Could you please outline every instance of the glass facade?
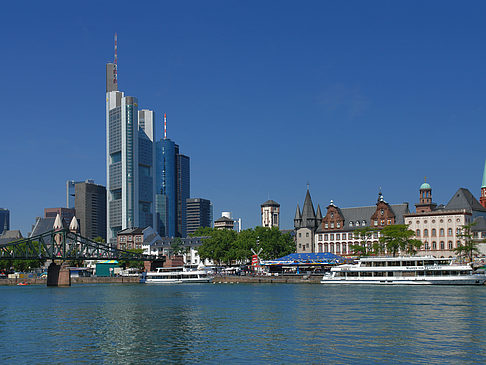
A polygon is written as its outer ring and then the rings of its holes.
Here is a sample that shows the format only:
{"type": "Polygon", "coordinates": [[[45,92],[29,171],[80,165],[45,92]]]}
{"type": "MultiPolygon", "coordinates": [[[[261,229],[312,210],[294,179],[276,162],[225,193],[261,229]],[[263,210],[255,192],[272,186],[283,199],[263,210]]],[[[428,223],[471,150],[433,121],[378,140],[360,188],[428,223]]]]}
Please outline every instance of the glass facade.
{"type": "Polygon", "coordinates": [[[6,231],[10,230],[10,213],[8,209],[0,208],[0,234],[1,234],[6,231]]]}

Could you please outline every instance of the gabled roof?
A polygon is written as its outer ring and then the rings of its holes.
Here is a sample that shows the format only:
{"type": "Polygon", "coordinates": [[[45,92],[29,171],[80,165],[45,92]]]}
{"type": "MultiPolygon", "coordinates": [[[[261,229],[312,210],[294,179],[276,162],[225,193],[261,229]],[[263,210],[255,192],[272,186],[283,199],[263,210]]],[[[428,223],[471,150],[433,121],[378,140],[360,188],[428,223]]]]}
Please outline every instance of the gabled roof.
{"type": "Polygon", "coordinates": [[[464,188],[460,188],[452,197],[444,209],[449,210],[459,210],[464,209],[468,211],[481,211],[486,212],[486,208],[483,207],[472,194],[469,190],[464,188]]]}
{"type": "Polygon", "coordinates": [[[303,224],[305,225],[308,219],[315,219],[316,217],[315,212],[309,190],[307,190],[307,191],[304,203],[302,210],[302,216],[303,224]]]}
{"type": "MultiPolygon", "coordinates": [[[[36,224],[35,224],[32,232],[29,237],[40,235],[46,232],[53,230],[54,224],[56,218],[37,218],[36,224]]],[[[64,217],[62,220],[62,226],[67,229],[69,225],[69,221],[68,223],[64,217]]]]}

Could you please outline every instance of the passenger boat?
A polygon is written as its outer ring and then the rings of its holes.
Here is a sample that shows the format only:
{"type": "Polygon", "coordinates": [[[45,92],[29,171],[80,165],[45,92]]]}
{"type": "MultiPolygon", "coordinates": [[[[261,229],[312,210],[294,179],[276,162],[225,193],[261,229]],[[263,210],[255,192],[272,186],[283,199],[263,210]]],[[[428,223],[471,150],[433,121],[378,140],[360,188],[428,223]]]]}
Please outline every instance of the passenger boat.
{"type": "Polygon", "coordinates": [[[140,282],[143,283],[166,284],[196,283],[207,283],[212,281],[212,277],[210,277],[207,271],[201,270],[189,270],[184,267],[169,267],[167,268],[158,268],[156,272],[151,272],[143,273],[140,282]]]}
{"type": "Polygon", "coordinates": [[[331,271],[325,274],[321,281],[322,284],[388,284],[411,285],[431,285],[435,284],[456,285],[483,285],[486,280],[486,274],[482,273],[474,273],[472,267],[466,264],[459,264],[455,263],[453,258],[448,258],[420,257],[416,256],[414,257],[366,257],[359,259],[357,264],[344,264],[331,268],[331,271]]]}

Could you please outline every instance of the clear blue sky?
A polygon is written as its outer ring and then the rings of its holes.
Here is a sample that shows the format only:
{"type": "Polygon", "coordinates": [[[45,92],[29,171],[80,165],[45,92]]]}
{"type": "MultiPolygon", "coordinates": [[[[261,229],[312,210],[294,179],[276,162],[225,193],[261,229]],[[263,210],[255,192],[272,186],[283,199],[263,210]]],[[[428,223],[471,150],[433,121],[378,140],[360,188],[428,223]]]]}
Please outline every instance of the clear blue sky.
{"type": "Polygon", "coordinates": [[[3,36],[0,66],[1,145],[0,206],[11,210],[11,227],[27,235],[36,216],[41,216],[45,207],[65,206],[65,180],[91,178],[105,186],[105,63],[113,60],[113,35],[119,33],[119,87],[129,95],[138,96],[140,107],[155,109],[160,127],[164,111],[168,113],[168,134],[191,159],[191,196],[212,199],[216,219],[224,209],[243,219],[244,228],[260,225],[260,204],[270,198],[280,203],[282,228],[292,228],[296,203],[302,205],[308,181],[314,202],[326,206],[331,198],[341,207],[375,204],[379,187],[389,203],[417,202],[418,188],[426,175],[436,202],[445,204],[458,187],[467,187],[478,197],[485,159],[486,77],[486,3],[481,1],[456,2],[438,1],[260,1],[68,2],[18,2],[2,3],[0,30],[3,36]]]}

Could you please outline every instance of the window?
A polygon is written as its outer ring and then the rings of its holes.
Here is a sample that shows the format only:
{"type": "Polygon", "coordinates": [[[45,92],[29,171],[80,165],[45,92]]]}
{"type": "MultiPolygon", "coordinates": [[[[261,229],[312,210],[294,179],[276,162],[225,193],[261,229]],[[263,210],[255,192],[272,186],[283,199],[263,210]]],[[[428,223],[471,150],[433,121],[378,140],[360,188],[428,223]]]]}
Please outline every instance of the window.
{"type": "Polygon", "coordinates": [[[330,234],[330,239],[331,241],[334,240],[334,234],[330,234]]]}
{"type": "Polygon", "coordinates": [[[340,240],[340,235],[338,232],[336,235],[336,240],[340,240]]]}
{"type": "Polygon", "coordinates": [[[328,223],[325,223],[325,227],[327,230],[328,227],[328,223]]]}
{"type": "Polygon", "coordinates": [[[439,234],[442,238],[444,235],[444,229],[442,228],[440,228],[439,233],[439,234]]]}
{"type": "Polygon", "coordinates": [[[327,241],[328,239],[328,234],[324,234],[324,240],[327,241]]]}
{"type": "Polygon", "coordinates": [[[481,232],[481,238],[486,238],[486,232],[481,232]]]}
{"type": "Polygon", "coordinates": [[[322,243],[319,243],[318,246],[318,252],[323,252],[322,249],[323,248],[322,243]]]}
{"type": "Polygon", "coordinates": [[[306,237],[309,237],[309,232],[306,232],[306,237]]]}
{"type": "Polygon", "coordinates": [[[334,222],[332,222],[330,226],[332,228],[334,228],[334,222]]]}
{"type": "Polygon", "coordinates": [[[440,249],[443,250],[445,249],[445,246],[444,241],[441,241],[440,244],[440,249]]]}
{"type": "Polygon", "coordinates": [[[384,211],[382,208],[380,212],[382,216],[384,215],[384,211]]]}
{"type": "Polygon", "coordinates": [[[428,242],[426,241],[424,245],[425,249],[425,250],[429,250],[430,248],[430,246],[428,242]]]}
{"type": "Polygon", "coordinates": [[[373,234],[373,238],[376,239],[378,238],[378,232],[374,232],[373,234]]]}
{"type": "Polygon", "coordinates": [[[362,226],[365,226],[366,225],[366,221],[364,219],[362,222],[362,226]]]}
{"type": "Polygon", "coordinates": [[[336,245],[336,253],[340,253],[340,245],[338,242],[336,245]]]}
{"type": "Polygon", "coordinates": [[[390,219],[388,219],[387,222],[388,225],[391,225],[392,224],[392,220],[390,219]]]}
{"type": "Polygon", "coordinates": [[[358,220],[356,223],[356,226],[359,226],[360,225],[358,220]]]}
{"type": "Polygon", "coordinates": [[[318,240],[322,240],[322,234],[319,234],[318,236],[318,240]]]}
{"type": "Polygon", "coordinates": [[[339,222],[336,223],[337,228],[341,228],[339,227],[341,226],[339,222]]]}
{"type": "Polygon", "coordinates": [[[453,232],[452,234],[452,228],[448,228],[448,236],[452,236],[453,232]]]}
{"type": "Polygon", "coordinates": [[[346,254],[346,248],[347,248],[345,243],[343,243],[342,246],[342,253],[345,254],[346,254]]]}
{"type": "Polygon", "coordinates": [[[456,247],[459,247],[461,243],[459,240],[457,241],[456,242],[456,247]]]}
{"type": "Polygon", "coordinates": [[[300,232],[299,235],[300,238],[302,236],[300,232]]]}
{"type": "Polygon", "coordinates": [[[452,241],[449,241],[448,244],[448,249],[451,250],[453,249],[453,245],[452,241]]]}
{"type": "Polygon", "coordinates": [[[353,226],[353,222],[351,220],[349,223],[350,228],[351,227],[353,226]]]}
{"type": "Polygon", "coordinates": [[[377,226],[378,224],[378,220],[375,220],[374,222],[374,226],[377,226]]]}
{"type": "Polygon", "coordinates": [[[420,237],[420,229],[417,229],[416,232],[416,237],[420,237]]]}
{"type": "Polygon", "coordinates": [[[330,252],[333,253],[334,253],[334,244],[331,243],[330,246],[330,252]]]}
{"type": "Polygon", "coordinates": [[[436,237],[436,229],[432,229],[431,237],[432,235],[432,237],[436,237]]]}
{"type": "Polygon", "coordinates": [[[324,250],[325,252],[329,252],[328,244],[326,243],[324,246],[324,250]]]}
{"type": "Polygon", "coordinates": [[[435,250],[437,249],[437,245],[435,241],[433,241],[432,244],[432,249],[435,250]]]}
{"type": "Polygon", "coordinates": [[[461,233],[461,229],[458,227],[456,230],[456,235],[462,234],[461,233]]]}

